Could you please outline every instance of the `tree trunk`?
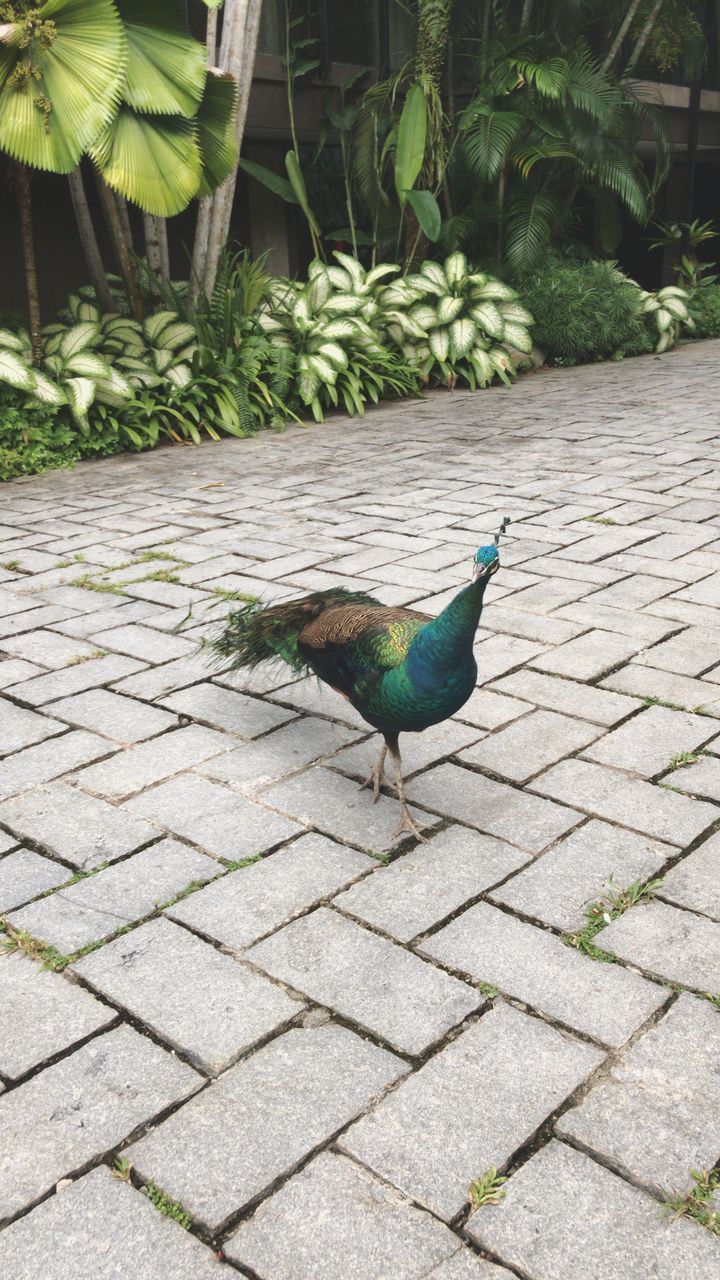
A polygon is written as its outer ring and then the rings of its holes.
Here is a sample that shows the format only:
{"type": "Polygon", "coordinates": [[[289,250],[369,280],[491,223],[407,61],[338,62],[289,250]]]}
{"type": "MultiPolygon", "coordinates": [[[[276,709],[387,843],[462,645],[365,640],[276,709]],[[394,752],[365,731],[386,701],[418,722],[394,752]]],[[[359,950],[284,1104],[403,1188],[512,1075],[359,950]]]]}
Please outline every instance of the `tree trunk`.
{"type": "Polygon", "coordinates": [[[521,34],[527,33],[530,23],[533,5],[533,0],[524,0],[520,22],[520,30],[521,34]]]}
{"type": "Polygon", "coordinates": [[[99,307],[104,312],[111,312],[114,307],[105,269],[98,244],[84,185],[80,165],[68,175],[68,179],[73,207],[83,252],[90,279],[93,286],[99,307]]]}
{"type": "Polygon", "coordinates": [[[29,167],[23,164],[16,164],[15,175],[24,263],[29,325],[34,365],[39,365],[42,352],[41,317],[32,213],[31,175],[29,167]]]}
{"type": "MultiPolygon", "coordinates": [[[[242,143],[253,74],[263,0],[226,0],[220,59],[221,68],[234,76],[237,86],[236,138],[239,150],[242,143]]],[[[224,184],[215,192],[209,231],[203,286],[205,292],[209,297],[214,287],[220,256],[228,237],[237,177],[237,164],[224,184]]]]}
{"type": "Polygon", "coordinates": [[[158,301],[162,296],[160,285],[169,285],[169,259],[166,218],[143,212],[143,221],[146,261],[151,278],[150,285],[153,296],[158,301]]]}
{"type": "Polygon", "coordinates": [[[144,320],[144,308],[137,267],[133,257],[131,247],[128,243],[126,229],[115,195],[106,184],[101,175],[96,172],[98,188],[120,273],[123,278],[130,306],[131,313],[136,320],[140,321],[144,320]]]}
{"type": "MultiPolygon", "coordinates": [[[[195,233],[188,298],[190,306],[193,310],[203,285],[207,258],[207,251],[214,199],[214,194],[202,198],[199,202],[195,233]]],[[[206,44],[208,67],[214,67],[217,60],[218,9],[209,9],[207,13],[206,44]]]]}
{"type": "Polygon", "coordinates": [[[633,70],[639,59],[651,34],[656,21],[666,0],[655,0],[655,1],[641,30],[632,52],[624,73],[625,77],[633,70]]]}
{"type": "Polygon", "coordinates": [[[601,65],[601,69],[604,73],[610,68],[616,57],[626,36],[632,22],[640,6],[641,0],[631,0],[627,12],[609,49],[601,65]]]}

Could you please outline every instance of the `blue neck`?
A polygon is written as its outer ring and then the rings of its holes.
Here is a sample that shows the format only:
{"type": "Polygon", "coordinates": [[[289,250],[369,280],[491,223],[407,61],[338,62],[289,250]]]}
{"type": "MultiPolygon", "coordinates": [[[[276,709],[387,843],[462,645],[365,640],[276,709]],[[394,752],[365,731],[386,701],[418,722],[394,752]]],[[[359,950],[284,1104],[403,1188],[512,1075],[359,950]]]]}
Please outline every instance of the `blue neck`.
{"type": "Polygon", "coordinates": [[[473,643],[482,610],[484,593],[489,579],[485,576],[463,588],[437,618],[425,625],[417,634],[410,647],[405,665],[409,676],[415,684],[429,687],[446,681],[449,674],[462,672],[464,668],[474,667],[473,643]]]}

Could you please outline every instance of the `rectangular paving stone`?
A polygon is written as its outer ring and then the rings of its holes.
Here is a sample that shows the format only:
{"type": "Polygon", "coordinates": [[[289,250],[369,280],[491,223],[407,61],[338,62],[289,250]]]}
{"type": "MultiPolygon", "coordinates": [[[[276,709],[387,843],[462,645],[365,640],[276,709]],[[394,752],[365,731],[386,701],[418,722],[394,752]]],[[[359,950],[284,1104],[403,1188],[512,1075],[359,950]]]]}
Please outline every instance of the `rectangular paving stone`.
{"type": "Polygon", "coordinates": [[[515,918],[487,903],[476,904],[419,946],[422,953],[521,1000],[541,1012],[614,1048],[623,1044],[667,999],[667,991],[618,966],[598,963],[565,945],[556,935],[515,918]]]}
{"type": "Polygon", "coordinates": [[[226,787],[193,774],[184,774],[144,793],[129,802],[126,807],[131,813],[143,815],[155,823],[200,845],[212,853],[228,859],[240,859],[262,853],[298,833],[302,828],[296,823],[283,816],[240,796],[226,787]]]}
{"type": "Polygon", "coordinates": [[[0,912],[6,912],[21,905],[67,881],[71,874],[69,870],[29,849],[20,848],[0,859],[0,912]]]}
{"type": "Polygon", "coordinates": [[[27,680],[37,675],[43,674],[42,668],[21,659],[8,658],[0,660],[0,689],[9,689],[14,685],[27,680]]]}
{"type": "MultiPolygon", "coordinates": [[[[677,905],[710,917],[720,922],[720,835],[715,835],[682,860],[663,877],[661,897],[677,905]]],[[[4,865],[0,862],[0,876],[4,865]]]]}
{"type": "Polygon", "coordinates": [[[523,782],[538,772],[566,756],[574,753],[598,737],[602,730],[596,725],[549,711],[537,710],[491,735],[460,753],[461,760],[517,782],[523,782]]]}
{"type": "Polygon", "coordinates": [[[229,749],[234,741],[226,735],[204,727],[192,725],[169,732],[117,753],[99,765],[80,771],[73,779],[80,787],[112,799],[121,799],[229,749]]]}
{"type": "Polygon", "coordinates": [[[677,769],[666,775],[663,781],[684,793],[702,798],[706,798],[720,802],[720,761],[714,756],[706,756],[701,758],[694,764],[677,769]]]}
{"type": "Polygon", "coordinates": [[[414,849],[337,896],[334,901],[338,907],[405,942],[409,941],[452,913],[466,902],[524,865],[528,858],[511,846],[493,838],[459,826],[451,826],[433,837],[428,844],[414,849]]]}
{"type": "MultiPolygon", "coordinates": [[[[402,743],[403,773],[405,778],[458,752],[482,736],[479,730],[462,724],[455,720],[448,720],[424,733],[405,735],[402,743]]],[[[332,759],[332,767],[364,781],[373,768],[378,756],[382,738],[377,734],[339,753],[332,759]]],[[[391,762],[386,761],[386,772],[389,781],[393,776],[391,762]]]]}
{"type": "Polygon", "coordinates": [[[677,707],[714,717],[720,719],[720,690],[711,683],[644,666],[632,662],[619,671],[607,677],[601,687],[631,693],[639,698],[649,698],[670,703],[677,707]]]}
{"type": "Polygon", "coordinates": [[[469,824],[536,854],[581,821],[579,814],[571,809],[539,801],[537,797],[515,789],[475,772],[445,763],[423,774],[412,783],[409,789],[412,799],[441,814],[469,824]]]}
{"type": "Polygon", "coordinates": [[[667,670],[674,673],[691,677],[696,677],[713,666],[717,661],[720,650],[720,632],[715,628],[689,627],[662,643],[651,647],[638,657],[638,662],[643,665],[667,670]]]}
{"type": "Polygon", "coordinates": [[[18,705],[6,698],[0,696],[0,755],[8,755],[65,731],[65,726],[55,719],[42,715],[18,705]]]}
{"type": "Polygon", "coordinates": [[[55,947],[64,954],[70,954],[89,943],[110,936],[122,927],[149,914],[159,905],[174,897],[192,882],[210,880],[221,870],[217,862],[175,841],[163,840],[157,844],[114,866],[12,913],[8,918],[17,929],[25,929],[33,936],[55,947]]]}
{"type": "Polygon", "coordinates": [[[195,647],[192,642],[177,635],[169,635],[138,623],[128,623],[93,632],[93,640],[100,647],[125,654],[141,661],[158,665],[191,654],[195,647]]]}
{"type": "Polygon", "coordinates": [[[340,1026],[328,1025],[292,1029],[230,1070],[125,1153],[145,1179],[150,1177],[210,1231],[218,1231],[235,1213],[257,1197],[370,1104],[408,1069],[403,1061],[340,1026]]]}
{"type": "Polygon", "coordinates": [[[534,659],[530,666],[534,669],[584,681],[594,680],[612,670],[636,654],[643,646],[643,641],[610,631],[592,630],[534,659]]]}
{"type": "Polygon", "coordinates": [[[720,925],[705,917],[656,900],[634,907],[600,932],[596,938],[598,946],[611,951],[654,976],[713,994],[720,992],[720,925]]]}
{"type": "MultiPolygon", "coordinates": [[[[391,848],[400,818],[398,801],[381,794],[376,805],[369,790],[360,790],[357,783],[327,768],[316,766],[303,773],[269,788],[262,793],[263,802],[292,816],[308,826],[312,825],[341,842],[348,841],[374,853],[391,848]]],[[[434,824],[433,818],[411,807],[411,814],[420,829],[434,824]]]]}
{"type": "Polygon", "coordinates": [[[650,1277],[654,1280],[709,1280],[720,1264],[720,1248],[716,1238],[686,1219],[669,1216],[656,1201],[573,1148],[553,1140],[510,1177],[501,1202],[481,1207],[470,1219],[465,1229],[470,1237],[529,1280],[552,1280],[582,1274],[583,1280],[627,1280],[631,1277],[650,1277]]]}
{"type": "Polygon", "coordinates": [[[34,677],[12,687],[14,696],[34,706],[40,706],[94,687],[98,687],[142,671],[142,663],[128,657],[112,654],[104,657],[97,657],[81,663],[34,677]]]}
{"type": "Polygon", "coordinates": [[[464,723],[468,723],[489,730],[500,727],[527,713],[531,708],[530,704],[483,688],[476,688],[469,699],[461,709],[456,718],[464,723]]]}
{"type": "Polygon", "coordinates": [[[639,880],[644,880],[658,876],[664,862],[678,852],[674,847],[633,832],[593,819],[576,830],[500,887],[492,891],[491,898],[525,914],[561,929],[570,931],[581,930],[586,923],[585,908],[605,895],[612,889],[616,892],[639,880]]]}
{"type": "Polygon", "coordinates": [[[507,1005],[500,1003],[428,1062],[339,1139],[340,1147],[444,1220],[450,1220],[467,1204],[469,1183],[492,1165],[502,1167],[530,1138],[551,1113],[583,1083],[603,1059],[603,1052],[507,1005]],[[532,1063],[532,1071],[518,1073],[517,1062],[532,1063]]]}
{"type": "Polygon", "coordinates": [[[616,724],[641,705],[639,700],[612,693],[605,689],[586,685],[526,669],[503,678],[492,686],[492,691],[508,695],[563,714],[577,716],[582,719],[607,726],[616,724]]]}
{"type": "Polygon", "coordinates": [[[0,955],[0,1006],[5,1027],[12,1030],[0,1040],[0,1071],[12,1079],[17,1079],[41,1063],[104,1027],[116,1017],[115,1013],[82,989],[19,952],[0,955]]]}
{"type": "Polygon", "coordinates": [[[289,706],[292,710],[306,712],[312,715],[322,715],[352,727],[369,731],[369,725],[347,700],[330,687],[319,682],[316,677],[312,676],[295,681],[269,693],[269,698],[276,703],[289,706]]]}
{"type": "Polygon", "coordinates": [[[644,613],[593,604],[594,596],[560,608],[553,617],[566,619],[581,625],[596,627],[605,631],[614,631],[624,635],[640,639],[649,645],[654,645],[676,629],[678,625],[644,613]]]}
{"type": "Polygon", "coordinates": [[[40,629],[35,631],[27,632],[20,636],[6,637],[3,641],[3,650],[7,653],[29,661],[47,669],[57,670],[66,667],[74,658],[93,655],[94,646],[82,640],[65,636],[48,629],[40,629]]]}
{"type": "Polygon", "coordinates": [[[658,706],[651,706],[584,749],[583,757],[599,763],[636,773],[648,778],[662,773],[678,755],[694,751],[714,736],[714,722],[710,718],[658,706]]]}
{"type": "Polygon", "coordinates": [[[511,635],[494,635],[476,645],[474,650],[478,668],[478,683],[482,685],[501,676],[508,671],[521,666],[543,652],[546,645],[511,635]]]}
{"type": "Polygon", "coordinates": [[[562,1116],[555,1127],[560,1136],[566,1136],[624,1174],[662,1194],[685,1189],[691,1184],[690,1169],[711,1168],[720,1154],[720,1081],[716,1067],[720,1056],[720,1018],[709,1003],[684,993],[661,1021],[643,1034],[611,1068],[608,1077],[597,1083],[579,1105],[562,1116]]]}
{"type": "Polygon", "coordinates": [[[310,908],[377,866],[373,858],[311,832],[264,859],[235,871],[167,909],[166,915],[229,947],[238,949],[246,946],[310,908]]]}
{"type": "Polygon", "coordinates": [[[177,712],[215,728],[229,732],[246,739],[251,739],[267,732],[292,719],[295,713],[266,701],[220,687],[208,682],[204,682],[173,694],[164,700],[164,705],[177,712]]]}
{"type": "Polygon", "coordinates": [[[28,790],[0,804],[0,822],[25,839],[29,839],[81,870],[88,870],[106,862],[112,862],[157,838],[157,831],[152,825],[61,781],[28,790]]]}
{"type": "Polygon", "coordinates": [[[91,733],[80,730],[65,734],[57,739],[48,739],[11,756],[0,762],[0,801],[28,788],[51,780],[89,763],[107,754],[110,748],[107,740],[91,733]]]}
{"type": "Polygon", "coordinates": [[[717,812],[711,805],[679,795],[640,779],[630,777],[616,770],[587,761],[575,759],[558,763],[531,783],[532,788],[540,793],[576,806],[607,820],[617,822],[666,842],[685,846],[717,819],[717,812]]]}
{"type": "Polygon", "coordinates": [[[113,682],[113,686],[117,692],[152,702],[156,702],[177,689],[191,685],[207,679],[208,670],[206,658],[199,653],[187,657],[183,657],[157,667],[141,670],[138,663],[135,669],[136,674],[128,673],[126,678],[116,678],[113,682]]]}
{"type": "Polygon", "coordinates": [[[240,790],[252,793],[267,784],[299,770],[314,761],[332,755],[357,738],[357,731],[318,717],[304,716],[295,719],[257,740],[250,741],[237,748],[196,767],[196,771],[205,776],[225,782],[240,790]]]}
{"type": "Polygon", "coordinates": [[[266,1202],[223,1246],[229,1258],[252,1269],[254,1275],[282,1280],[296,1280],[302,1276],[323,1276],[324,1280],[345,1280],[356,1275],[366,1280],[437,1280],[439,1266],[461,1253],[471,1260],[467,1276],[483,1277],[483,1271],[473,1272],[472,1263],[483,1264],[443,1225],[345,1157],[324,1151],[266,1202]]]}
{"type": "Polygon", "coordinates": [[[139,1276],[148,1280],[215,1280],[218,1268],[216,1254],[170,1218],[159,1214],[147,1198],[104,1166],[85,1175],[5,1229],[2,1239],[3,1261],[15,1280],[33,1280],[42,1274],[43,1280],[67,1280],[71,1275],[86,1280],[117,1280],[118,1275],[139,1276]]]}
{"type": "Polygon", "coordinates": [[[178,725],[177,717],[159,708],[129,697],[124,697],[107,689],[97,688],[52,703],[53,716],[72,725],[86,728],[129,746],[154,736],[178,725]]]}
{"type": "Polygon", "coordinates": [[[720,573],[716,573],[676,593],[675,599],[717,608],[720,601],[720,573]]]}
{"type": "Polygon", "coordinates": [[[482,1004],[482,998],[471,987],[435,969],[403,949],[323,906],[249,949],[248,958],[265,971],[319,1003],[336,1009],[341,1015],[382,1037],[393,1048],[417,1056],[482,1004]]]}
{"type": "Polygon", "coordinates": [[[4,831],[0,830],[0,855],[16,847],[18,843],[17,839],[4,831]]]}
{"type": "Polygon", "coordinates": [[[218,1076],[244,1052],[297,1016],[304,1007],[270,982],[168,920],[160,918],[150,922],[76,962],[72,968],[98,992],[145,1024],[163,1041],[184,1053],[196,1067],[218,1076]]]}
{"type": "Polygon", "coordinates": [[[174,1102],[181,1101],[198,1087],[202,1079],[189,1067],[125,1025],[95,1039],[5,1096],[0,1107],[0,1223],[29,1207],[57,1183],[113,1149],[121,1141],[174,1102]]]}

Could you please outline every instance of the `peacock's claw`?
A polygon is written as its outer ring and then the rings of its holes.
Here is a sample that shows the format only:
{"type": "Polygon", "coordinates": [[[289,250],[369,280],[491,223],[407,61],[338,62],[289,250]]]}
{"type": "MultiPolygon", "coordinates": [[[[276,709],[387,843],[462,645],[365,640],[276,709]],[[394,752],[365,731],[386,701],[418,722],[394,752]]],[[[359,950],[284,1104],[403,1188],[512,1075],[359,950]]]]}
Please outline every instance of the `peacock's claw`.
{"type": "Polygon", "coordinates": [[[360,786],[360,790],[368,788],[372,785],[373,791],[373,803],[377,804],[380,794],[380,789],[384,780],[385,772],[385,760],[387,748],[383,748],[373,768],[368,776],[360,786]]]}
{"type": "Polygon", "coordinates": [[[401,813],[401,822],[392,837],[393,841],[397,840],[405,833],[411,834],[419,841],[423,843],[429,843],[428,838],[421,831],[411,817],[407,807],[403,806],[401,813]]]}

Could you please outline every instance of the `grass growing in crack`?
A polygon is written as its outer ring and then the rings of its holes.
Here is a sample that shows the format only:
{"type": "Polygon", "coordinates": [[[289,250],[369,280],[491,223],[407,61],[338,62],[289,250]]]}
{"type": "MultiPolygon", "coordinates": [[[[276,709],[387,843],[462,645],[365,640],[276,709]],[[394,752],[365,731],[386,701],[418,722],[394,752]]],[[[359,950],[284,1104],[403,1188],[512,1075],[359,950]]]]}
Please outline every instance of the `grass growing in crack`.
{"type": "Polygon", "coordinates": [[[251,594],[219,587],[216,586],[211,589],[211,594],[219,599],[230,602],[235,601],[240,601],[247,604],[254,604],[259,603],[260,597],[251,594]]]}
{"type": "Polygon", "coordinates": [[[720,1012],[720,993],[713,994],[708,992],[704,993],[701,993],[701,997],[711,1003],[720,1012]]]}
{"type": "Polygon", "coordinates": [[[492,1166],[470,1184],[468,1193],[471,1206],[476,1210],[483,1205],[500,1203],[506,1194],[501,1188],[507,1181],[507,1177],[498,1174],[496,1166],[492,1166]]]}
{"type": "Polygon", "coordinates": [[[499,992],[495,986],[489,983],[481,982],[476,982],[476,987],[479,992],[488,999],[493,999],[498,996],[499,992]]]}
{"type": "Polygon", "coordinates": [[[217,877],[214,877],[209,879],[197,880],[192,881],[170,899],[162,903],[157,903],[157,910],[164,910],[174,905],[203,888],[217,877]]]}
{"type": "Polygon", "coordinates": [[[59,972],[63,970],[70,962],[71,957],[64,955],[55,948],[34,937],[25,930],[17,930],[5,922],[1,927],[4,935],[0,941],[7,954],[11,954],[17,951],[21,951],[32,959],[42,961],[43,967],[59,972]]]}
{"type": "Polygon", "coordinates": [[[182,560],[178,557],[168,552],[156,550],[145,550],[136,559],[141,562],[160,561],[165,561],[174,563],[179,566],[188,567],[188,562],[182,560]]]}
{"type": "Polygon", "coordinates": [[[144,1189],[144,1193],[156,1210],[164,1216],[171,1218],[186,1230],[191,1226],[191,1216],[179,1203],[170,1197],[150,1179],[144,1189]]]}
{"type": "Polygon", "coordinates": [[[58,561],[55,567],[57,569],[61,569],[73,567],[76,564],[82,564],[86,563],[86,557],[82,552],[78,552],[71,557],[65,558],[64,560],[58,561]]]}
{"type": "Polygon", "coordinates": [[[692,710],[680,704],[676,704],[656,697],[646,696],[639,698],[643,705],[647,707],[656,706],[683,712],[692,710]]]}
{"type": "Polygon", "coordinates": [[[586,521],[608,526],[616,525],[616,521],[610,517],[601,517],[593,515],[589,515],[582,518],[586,521]]]}
{"type": "Polygon", "coordinates": [[[160,569],[133,581],[142,582],[161,582],[175,584],[179,584],[179,579],[176,573],[169,569],[160,569]]]}
{"type": "Polygon", "coordinates": [[[97,649],[88,654],[79,654],[71,656],[66,665],[68,667],[82,664],[89,661],[107,657],[107,652],[101,649],[97,649]]]}
{"type": "Polygon", "coordinates": [[[690,751],[678,752],[671,760],[668,766],[669,771],[692,765],[698,763],[702,757],[702,753],[698,753],[690,751]]]}
{"type": "Polygon", "coordinates": [[[720,1170],[691,1170],[692,1186],[684,1197],[679,1194],[666,1198],[665,1207],[676,1217],[687,1216],[713,1233],[720,1236],[720,1213],[709,1206],[714,1194],[720,1185],[720,1170]]]}
{"type": "Polygon", "coordinates": [[[21,567],[21,560],[16,559],[3,562],[0,566],[1,568],[9,572],[19,571],[21,567]]]}
{"type": "Polygon", "coordinates": [[[125,1157],[117,1156],[113,1164],[113,1175],[126,1182],[130,1182],[130,1176],[132,1168],[131,1162],[125,1157]]]}
{"type": "Polygon", "coordinates": [[[229,872],[238,870],[258,862],[262,861],[262,855],[258,854],[239,860],[229,860],[223,863],[224,868],[229,872]]]}
{"type": "Polygon", "coordinates": [[[631,907],[651,899],[664,882],[659,878],[645,884],[640,880],[635,881],[624,889],[616,891],[610,876],[608,893],[605,897],[590,904],[585,910],[586,924],[583,929],[573,934],[563,933],[562,940],[565,944],[581,951],[591,958],[612,963],[617,961],[616,955],[597,946],[594,941],[597,934],[631,907]]]}
{"type": "Polygon", "coordinates": [[[99,581],[90,574],[86,574],[74,580],[70,585],[99,593],[106,593],[110,594],[123,595],[124,593],[120,587],[111,583],[99,581]]]}

